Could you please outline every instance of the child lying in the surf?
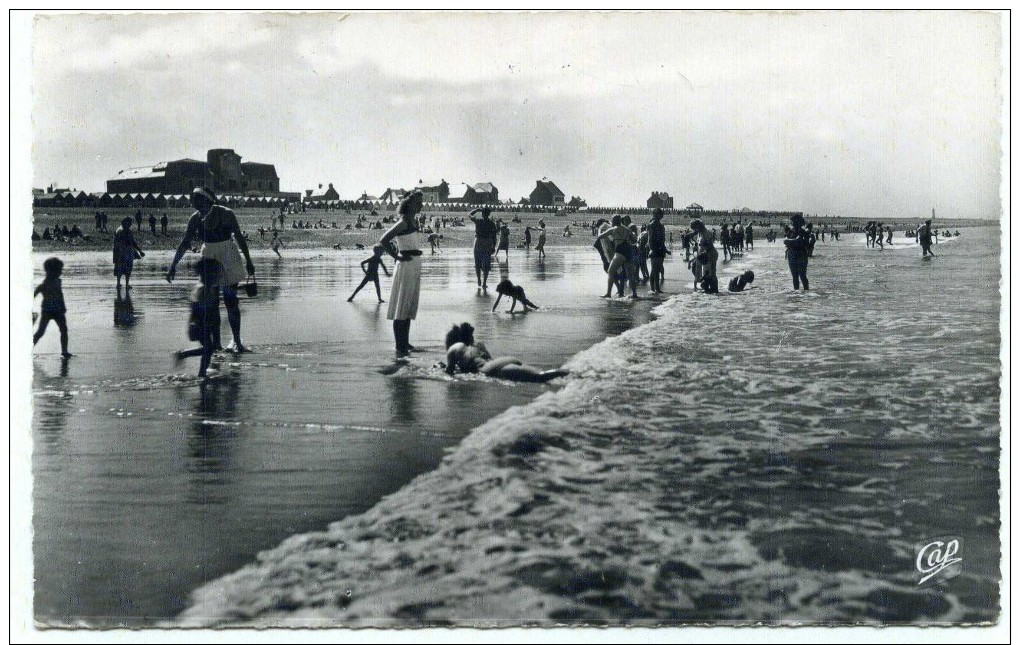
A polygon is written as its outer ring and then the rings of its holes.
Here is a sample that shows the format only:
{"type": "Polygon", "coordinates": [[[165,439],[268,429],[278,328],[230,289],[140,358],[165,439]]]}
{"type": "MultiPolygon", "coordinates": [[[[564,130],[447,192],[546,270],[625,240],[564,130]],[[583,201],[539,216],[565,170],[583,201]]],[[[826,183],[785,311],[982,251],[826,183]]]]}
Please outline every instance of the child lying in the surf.
{"type": "Polygon", "coordinates": [[[505,357],[493,358],[482,343],[475,343],[473,333],[475,328],[466,322],[459,325],[454,325],[446,336],[447,357],[446,372],[452,375],[458,368],[465,373],[480,373],[486,376],[516,381],[535,382],[546,382],[554,378],[567,375],[568,371],[563,369],[543,370],[525,364],[513,357],[505,357]]]}
{"type": "Polygon", "coordinates": [[[510,280],[506,279],[498,283],[496,287],[496,291],[498,295],[497,299],[492,309],[494,312],[504,294],[513,300],[510,311],[512,314],[519,300],[522,304],[525,312],[530,308],[537,310],[539,307],[527,299],[523,287],[513,284],[510,280]]]}
{"type": "Polygon", "coordinates": [[[754,281],[754,272],[749,270],[742,274],[731,279],[728,286],[728,290],[731,292],[741,292],[750,284],[754,281]]]}

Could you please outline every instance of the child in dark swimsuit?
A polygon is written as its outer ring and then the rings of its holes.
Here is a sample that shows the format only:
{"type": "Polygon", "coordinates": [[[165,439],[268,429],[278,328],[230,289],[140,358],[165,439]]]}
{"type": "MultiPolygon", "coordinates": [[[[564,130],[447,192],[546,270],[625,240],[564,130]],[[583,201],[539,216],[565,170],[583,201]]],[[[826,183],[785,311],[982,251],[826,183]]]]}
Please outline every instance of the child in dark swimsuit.
{"type": "Polygon", "coordinates": [[[189,350],[178,351],[175,355],[177,362],[192,356],[202,356],[198,376],[205,377],[211,361],[211,357],[216,347],[216,339],[221,321],[219,310],[222,266],[218,261],[210,258],[201,258],[194,267],[200,281],[190,295],[190,314],[188,326],[188,339],[200,342],[200,347],[189,350]]]}
{"type": "Polygon", "coordinates": [[[382,255],[385,249],[380,245],[376,245],[373,249],[373,256],[366,259],[361,262],[361,268],[365,272],[365,276],[359,285],[348,299],[348,302],[352,302],[357,293],[370,281],[374,282],[375,287],[379,303],[385,302],[381,297],[381,291],[378,273],[380,266],[388,277],[389,273],[382,260],[382,255]]]}
{"type": "Polygon", "coordinates": [[[731,279],[728,286],[728,291],[733,292],[741,292],[754,281],[754,272],[749,270],[742,274],[731,279]]]}
{"type": "Polygon", "coordinates": [[[64,358],[72,357],[68,350],[68,330],[66,320],[66,307],[62,291],[61,277],[63,266],[63,262],[55,256],[44,261],[45,280],[35,289],[34,295],[42,294],[43,298],[38,328],[33,337],[33,344],[37,344],[46,331],[48,324],[51,320],[57,324],[60,334],[61,353],[64,358]]]}
{"type": "Polygon", "coordinates": [[[537,310],[539,307],[527,299],[523,287],[514,284],[508,279],[497,284],[496,290],[498,297],[492,308],[494,312],[504,294],[513,300],[509,313],[513,313],[518,301],[522,303],[525,314],[529,308],[537,310]]]}

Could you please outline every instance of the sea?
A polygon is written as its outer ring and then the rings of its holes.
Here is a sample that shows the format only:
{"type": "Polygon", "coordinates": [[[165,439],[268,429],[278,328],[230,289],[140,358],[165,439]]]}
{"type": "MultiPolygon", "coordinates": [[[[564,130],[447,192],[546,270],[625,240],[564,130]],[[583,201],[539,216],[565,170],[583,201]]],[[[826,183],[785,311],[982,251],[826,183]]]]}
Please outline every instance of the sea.
{"type": "Polygon", "coordinates": [[[138,265],[129,304],[116,297],[108,253],[64,254],[72,359],[61,361],[55,328],[35,347],[33,385],[35,618],[45,625],[326,626],[629,624],[956,624],[994,621],[999,613],[1000,309],[999,227],[976,227],[935,246],[936,258],[924,260],[911,240],[872,250],[859,234],[819,243],[809,266],[810,292],[793,291],[781,245],[758,240],[754,250],[720,265],[723,294],[696,294],[679,248],[667,262],[666,297],[601,300],[606,280],[596,252],[584,247],[550,247],[545,261],[517,249],[493,271],[522,285],[541,310],[521,315],[476,286],[468,249],[425,256],[421,309],[410,337],[425,352],[395,360],[389,323],[370,286],[348,304],[365,252],[304,250],[256,257],[260,293],[243,301],[243,338],[254,353],[217,355],[209,381],[197,379],[197,359],[176,365],[170,352],[186,347],[188,272],[183,265],[173,286],[161,278],[166,259],[154,252],[138,265]],[[571,376],[541,386],[444,373],[442,336],[452,324],[467,320],[494,355],[512,355],[540,367],[567,366],[571,376]],[[757,276],[750,290],[726,294],[727,278],[750,268],[757,276]],[[924,582],[933,551],[955,560],[924,582]]]}

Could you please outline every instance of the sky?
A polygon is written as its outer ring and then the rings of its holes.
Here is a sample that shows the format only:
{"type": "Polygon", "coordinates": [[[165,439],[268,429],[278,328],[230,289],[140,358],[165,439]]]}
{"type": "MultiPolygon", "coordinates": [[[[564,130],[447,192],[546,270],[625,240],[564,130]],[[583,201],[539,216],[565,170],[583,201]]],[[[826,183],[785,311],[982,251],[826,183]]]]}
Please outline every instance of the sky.
{"type": "Polygon", "coordinates": [[[543,176],[592,205],[643,205],[652,191],[668,191],[679,208],[695,201],[710,209],[742,208],[797,211],[821,215],[923,216],[935,208],[941,217],[1000,217],[1001,17],[982,12],[650,12],[568,13],[403,13],[93,14],[36,16],[33,29],[32,182],[99,191],[121,169],[187,157],[203,159],[209,148],[233,148],[244,160],[275,164],[284,191],[301,191],[331,182],[346,199],[428,181],[495,183],[502,199],[526,197],[543,176]]]}

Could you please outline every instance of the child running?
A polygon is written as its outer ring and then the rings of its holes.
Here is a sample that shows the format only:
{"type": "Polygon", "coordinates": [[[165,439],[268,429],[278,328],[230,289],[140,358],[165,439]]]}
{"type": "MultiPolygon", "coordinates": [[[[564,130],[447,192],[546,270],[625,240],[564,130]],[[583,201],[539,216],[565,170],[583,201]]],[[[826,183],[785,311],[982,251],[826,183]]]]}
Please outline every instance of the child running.
{"type": "Polygon", "coordinates": [[[380,266],[387,276],[390,275],[382,260],[382,255],[385,249],[380,245],[373,246],[373,255],[361,262],[361,267],[365,274],[365,276],[360,284],[348,299],[348,302],[352,302],[354,298],[366,284],[370,281],[374,282],[375,287],[379,303],[385,302],[381,297],[381,291],[378,273],[380,266]]]}
{"type": "Polygon", "coordinates": [[[43,265],[46,276],[41,284],[35,289],[34,296],[42,294],[43,298],[41,308],[39,326],[34,335],[33,344],[37,344],[46,331],[48,325],[51,320],[57,324],[60,334],[61,353],[64,358],[72,357],[68,350],[68,330],[66,320],[66,307],[62,291],[61,276],[64,263],[58,258],[52,257],[45,261],[43,265]]]}
{"type": "Polygon", "coordinates": [[[282,260],[282,256],[278,250],[285,245],[284,244],[277,231],[274,230],[272,239],[271,243],[273,252],[282,260]]]}
{"type": "Polygon", "coordinates": [[[219,311],[222,264],[212,258],[202,258],[194,265],[199,281],[190,295],[190,313],[188,327],[188,339],[200,342],[200,347],[189,350],[178,351],[175,355],[176,362],[194,356],[201,356],[200,368],[197,376],[206,377],[216,343],[215,339],[218,334],[221,321],[219,311]]]}

